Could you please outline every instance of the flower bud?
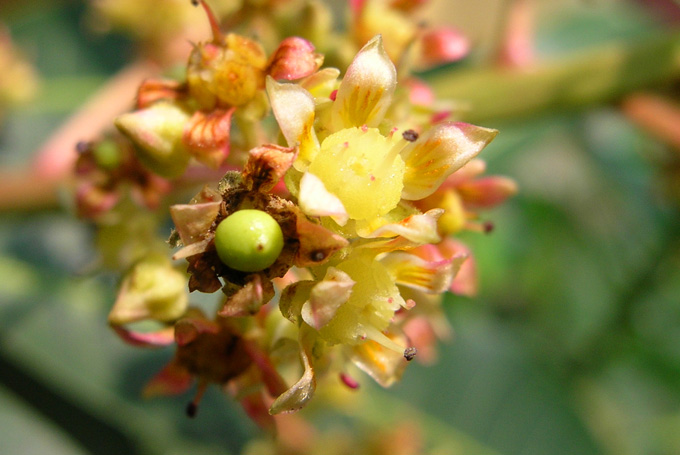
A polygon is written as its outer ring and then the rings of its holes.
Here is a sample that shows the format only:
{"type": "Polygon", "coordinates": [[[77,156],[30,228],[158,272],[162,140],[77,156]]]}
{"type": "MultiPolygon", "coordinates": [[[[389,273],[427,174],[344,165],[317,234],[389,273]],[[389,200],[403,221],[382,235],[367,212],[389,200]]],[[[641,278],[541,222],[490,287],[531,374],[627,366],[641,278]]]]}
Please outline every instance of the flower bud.
{"type": "Polygon", "coordinates": [[[323,56],[314,52],[314,46],[308,41],[302,38],[296,37],[290,37],[283,40],[270,59],[269,70],[269,74],[275,79],[296,80],[310,75],[320,67],[323,61],[323,56]]]}
{"type": "Polygon", "coordinates": [[[267,62],[265,53],[259,43],[242,36],[228,33],[223,42],[200,44],[196,46],[190,57],[187,70],[187,79],[190,95],[195,98],[204,109],[211,109],[215,107],[240,106],[245,104],[253,98],[258,90],[264,86],[265,67],[267,62]]]}
{"type": "Polygon", "coordinates": [[[179,105],[171,102],[158,102],[147,108],[122,115],[115,119],[115,126],[137,146],[139,160],[151,170],[164,177],[177,177],[183,173],[190,157],[182,142],[184,128],[190,117],[189,113],[179,105]]]}
{"type": "Polygon", "coordinates": [[[163,256],[153,256],[146,258],[136,264],[125,277],[115,304],[109,315],[109,322],[115,325],[121,325],[145,319],[154,319],[160,321],[170,321],[178,318],[184,314],[188,304],[188,296],[186,290],[186,278],[184,274],[174,269],[170,261],[163,256]]]}
{"type": "Polygon", "coordinates": [[[456,30],[449,28],[438,28],[440,29],[429,30],[424,33],[421,38],[422,52],[421,58],[424,65],[429,66],[433,66],[457,61],[463,58],[469,53],[470,45],[468,40],[463,34],[456,30]]]}

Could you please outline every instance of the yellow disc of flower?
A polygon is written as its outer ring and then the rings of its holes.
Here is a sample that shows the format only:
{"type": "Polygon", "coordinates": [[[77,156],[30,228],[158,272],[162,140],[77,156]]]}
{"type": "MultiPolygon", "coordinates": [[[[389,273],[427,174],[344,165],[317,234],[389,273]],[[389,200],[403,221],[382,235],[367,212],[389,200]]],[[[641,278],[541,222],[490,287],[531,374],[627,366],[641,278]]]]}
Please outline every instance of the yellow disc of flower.
{"type": "Polygon", "coordinates": [[[363,127],[344,129],[327,137],[321,145],[321,149],[309,167],[309,171],[320,179],[328,191],[338,197],[343,204],[350,218],[358,220],[364,220],[383,215],[396,207],[401,198],[405,165],[399,154],[399,147],[392,140],[385,137],[376,129],[363,127]]]}

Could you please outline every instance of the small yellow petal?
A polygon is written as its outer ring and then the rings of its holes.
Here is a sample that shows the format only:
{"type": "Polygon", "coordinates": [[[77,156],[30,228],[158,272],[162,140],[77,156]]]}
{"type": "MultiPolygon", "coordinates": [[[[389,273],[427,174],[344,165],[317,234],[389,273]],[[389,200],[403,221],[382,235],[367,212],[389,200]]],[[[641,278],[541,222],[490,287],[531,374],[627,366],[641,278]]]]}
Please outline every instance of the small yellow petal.
{"type": "Polygon", "coordinates": [[[328,191],[321,180],[312,173],[308,172],[303,175],[300,182],[299,197],[299,205],[303,212],[310,216],[329,216],[341,226],[345,225],[349,217],[345,208],[340,199],[328,191]]]}
{"type": "Polygon", "coordinates": [[[380,124],[391,102],[397,81],[396,69],[384,49],[381,36],[377,35],[362,48],[351,63],[340,85],[333,107],[332,118],[337,130],[344,127],[359,127],[365,125],[369,127],[375,127],[380,124]]]}
{"type": "Polygon", "coordinates": [[[331,320],[340,306],[346,302],[350,297],[355,281],[351,279],[349,275],[335,268],[330,267],[327,272],[323,280],[314,286],[311,291],[309,300],[303,304],[301,312],[302,317],[305,322],[316,329],[319,330],[331,320]]]}
{"type": "Polygon", "coordinates": [[[305,170],[319,149],[319,143],[313,128],[315,113],[315,104],[313,96],[303,88],[295,84],[278,83],[269,76],[266,82],[267,92],[269,96],[273,112],[284,136],[291,147],[299,145],[299,153],[295,165],[298,170],[305,170]]]}
{"type": "Polygon", "coordinates": [[[473,158],[499,133],[494,130],[463,123],[444,123],[436,126],[425,133],[417,140],[409,144],[400,152],[406,164],[406,172],[404,176],[404,188],[402,192],[402,197],[407,200],[419,200],[432,194],[450,174],[459,169],[473,158]]]}

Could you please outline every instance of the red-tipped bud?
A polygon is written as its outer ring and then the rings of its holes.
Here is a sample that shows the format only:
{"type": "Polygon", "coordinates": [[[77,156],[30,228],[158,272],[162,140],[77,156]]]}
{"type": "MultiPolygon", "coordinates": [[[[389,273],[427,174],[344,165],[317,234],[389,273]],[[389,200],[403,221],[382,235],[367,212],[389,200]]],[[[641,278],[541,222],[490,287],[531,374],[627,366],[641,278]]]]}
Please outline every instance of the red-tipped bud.
{"type": "Polygon", "coordinates": [[[438,28],[440,29],[429,30],[424,33],[421,39],[422,45],[422,63],[428,66],[431,66],[458,61],[463,58],[469,53],[470,47],[469,40],[460,32],[451,28],[438,28]]]}
{"type": "Polygon", "coordinates": [[[509,178],[498,176],[490,176],[462,183],[457,188],[459,193],[467,206],[478,207],[492,207],[500,204],[510,197],[516,194],[518,190],[516,182],[509,178]]]}
{"type": "Polygon", "coordinates": [[[311,75],[320,67],[323,62],[323,56],[314,52],[315,48],[309,41],[299,37],[290,37],[283,40],[272,56],[268,68],[268,73],[275,79],[296,80],[311,75]]]}

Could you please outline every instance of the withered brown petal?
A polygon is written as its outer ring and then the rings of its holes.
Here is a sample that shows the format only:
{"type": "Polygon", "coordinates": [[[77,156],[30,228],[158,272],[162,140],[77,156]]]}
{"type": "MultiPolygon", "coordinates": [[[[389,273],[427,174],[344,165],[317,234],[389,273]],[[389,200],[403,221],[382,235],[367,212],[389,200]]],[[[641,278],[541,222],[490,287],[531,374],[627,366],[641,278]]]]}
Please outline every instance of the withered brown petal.
{"type": "Polygon", "coordinates": [[[258,312],[261,306],[266,303],[274,297],[274,290],[270,280],[263,280],[260,274],[253,274],[246,284],[234,294],[228,298],[223,307],[219,312],[219,316],[231,317],[251,316],[258,312]]]}
{"type": "Polygon", "coordinates": [[[212,168],[217,168],[222,165],[229,152],[229,147],[231,120],[235,107],[227,109],[216,109],[208,112],[204,111],[196,111],[185,127],[182,140],[190,153],[200,162],[212,168]]]}
{"type": "Polygon", "coordinates": [[[186,95],[186,87],[182,84],[174,80],[152,79],[147,79],[142,82],[138,90],[137,97],[137,109],[143,109],[160,100],[176,100],[186,95]]]}
{"type": "Polygon", "coordinates": [[[295,260],[295,265],[299,267],[305,267],[317,265],[325,262],[332,254],[348,245],[348,241],[343,237],[334,233],[322,226],[309,221],[301,212],[297,218],[297,232],[300,244],[295,260]]]}
{"type": "Polygon", "coordinates": [[[189,282],[189,288],[190,292],[197,290],[206,293],[213,293],[221,289],[222,285],[216,273],[205,261],[201,260],[201,254],[187,259],[190,263],[188,271],[191,275],[189,282]]]}
{"type": "Polygon", "coordinates": [[[264,192],[271,190],[279,181],[283,177],[294,161],[297,155],[297,147],[284,147],[273,144],[268,144],[250,150],[249,154],[249,158],[244,168],[243,175],[243,180],[246,187],[250,190],[264,192]]]}

